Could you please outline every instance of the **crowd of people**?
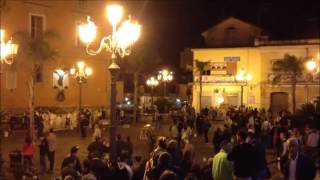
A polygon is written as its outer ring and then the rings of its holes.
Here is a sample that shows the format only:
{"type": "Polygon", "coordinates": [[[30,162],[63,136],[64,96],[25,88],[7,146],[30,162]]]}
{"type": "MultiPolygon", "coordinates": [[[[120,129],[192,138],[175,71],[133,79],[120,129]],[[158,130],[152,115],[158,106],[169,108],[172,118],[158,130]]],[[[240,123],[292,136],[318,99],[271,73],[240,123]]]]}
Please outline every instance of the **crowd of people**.
{"type": "MultiPolygon", "coordinates": [[[[35,126],[39,133],[44,132],[48,132],[50,128],[57,130],[72,130],[79,126],[79,119],[78,115],[79,115],[78,109],[72,109],[68,111],[63,111],[59,109],[53,110],[42,108],[38,108],[34,113],[34,122],[35,126]]],[[[3,112],[2,115],[4,120],[8,122],[9,126],[8,127],[8,131],[15,130],[15,127],[19,125],[19,129],[28,129],[30,125],[30,120],[29,113],[18,114],[14,114],[8,113],[3,112]]],[[[86,108],[81,110],[80,114],[86,115],[90,125],[95,123],[94,122],[98,120],[106,119],[106,111],[101,108],[86,108]]]]}
{"type": "MultiPolygon", "coordinates": [[[[93,142],[88,145],[88,156],[82,162],[78,155],[79,147],[74,146],[70,149],[70,153],[63,161],[61,167],[61,178],[69,180],[77,179],[90,180],[119,179],[136,180],[140,179],[147,180],[177,180],[181,179],[190,180],[231,180],[235,178],[241,180],[255,180],[266,179],[273,175],[268,167],[267,152],[274,152],[276,160],[272,163],[277,163],[284,179],[293,180],[313,180],[316,175],[316,165],[319,165],[319,131],[308,125],[299,128],[292,125],[290,113],[286,112],[280,112],[275,116],[263,109],[259,110],[251,108],[231,108],[226,110],[220,109],[206,108],[196,115],[194,108],[186,107],[171,113],[172,123],[169,128],[170,136],[166,137],[156,137],[154,133],[148,133],[148,138],[150,155],[144,157],[134,155],[133,145],[129,136],[124,140],[121,135],[117,136],[116,146],[117,150],[117,162],[110,162],[108,157],[109,147],[108,143],[101,138],[101,131],[97,125],[93,134],[93,142]],[[195,161],[196,149],[194,142],[196,138],[203,137],[205,143],[209,143],[209,132],[210,128],[214,129],[212,139],[213,151],[212,156],[203,165],[195,161]],[[223,120],[222,126],[215,125],[217,120],[223,120]]],[[[40,160],[41,172],[51,173],[54,166],[56,139],[52,128],[49,133],[40,137],[40,160]],[[49,168],[44,162],[47,157],[49,161],[49,168]]],[[[26,167],[32,167],[32,156],[35,151],[35,147],[30,139],[26,138],[22,151],[25,161],[26,167]]]]}

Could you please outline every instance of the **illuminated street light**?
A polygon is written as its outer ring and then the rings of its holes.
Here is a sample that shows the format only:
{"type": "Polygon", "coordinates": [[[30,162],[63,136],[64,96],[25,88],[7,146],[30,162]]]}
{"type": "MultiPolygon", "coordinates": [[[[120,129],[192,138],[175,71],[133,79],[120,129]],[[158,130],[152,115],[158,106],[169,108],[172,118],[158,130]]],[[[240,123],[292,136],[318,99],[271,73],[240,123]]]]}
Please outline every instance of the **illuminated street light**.
{"type": "Polygon", "coordinates": [[[150,77],[146,82],[147,86],[151,87],[151,99],[152,109],[154,105],[153,103],[153,99],[154,89],[157,85],[158,87],[159,81],[153,77],[150,77]]]}
{"type": "Polygon", "coordinates": [[[309,71],[313,71],[317,68],[317,64],[315,60],[312,58],[311,60],[307,61],[306,66],[307,70],[309,71]]]}
{"type": "Polygon", "coordinates": [[[246,86],[247,86],[248,82],[252,80],[253,78],[254,77],[250,74],[245,72],[246,71],[242,68],[241,68],[239,73],[237,74],[236,74],[235,78],[237,82],[240,82],[241,90],[241,98],[240,103],[241,103],[240,105],[242,108],[243,104],[243,87],[246,86]]]}
{"type": "Polygon", "coordinates": [[[5,39],[5,31],[1,29],[0,32],[0,59],[1,63],[12,64],[13,62],[13,56],[17,54],[18,50],[18,45],[13,43],[12,40],[12,38],[6,42],[5,43],[4,37],[5,39]]]}
{"type": "Polygon", "coordinates": [[[168,70],[164,69],[165,70],[159,71],[159,73],[157,77],[158,80],[163,82],[164,84],[164,97],[166,97],[166,83],[172,81],[173,79],[173,72],[170,71],[170,73],[168,70]]]}
{"type": "Polygon", "coordinates": [[[91,68],[86,66],[86,65],[83,61],[79,61],[76,66],[70,69],[70,74],[77,80],[79,87],[79,114],[82,108],[82,84],[86,82],[89,75],[90,76],[93,72],[91,68]]]}
{"type": "Polygon", "coordinates": [[[87,24],[79,25],[79,32],[80,38],[86,45],[86,52],[90,55],[96,55],[105,49],[106,51],[111,53],[111,64],[108,68],[111,74],[111,96],[110,100],[111,112],[110,135],[110,159],[112,163],[116,162],[116,133],[117,129],[116,116],[116,79],[120,68],[115,62],[118,57],[122,58],[129,55],[131,52],[131,47],[138,39],[140,35],[140,31],[141,27],[137,22],[133,22],[130,17],[126,20],[122,22],[118,29],[117,25],[121,22],[121,20],[123,13],[123,8],[118,5],[110,5],[106,7],[106,14],[109,21],[112,27],[112,34],[106,36],[101,39],[99,48],[96,50],[92,50],[89,48],[90,44],[94,41],[96,34],[96,30],[97,28],[94,23],[88,16],[87,20],[87,24]]]}
{"type": "MultiPolygon", "coordinates": [[[[313,76],[314,74],[318,74],[319,72],[319,66],[314,58],[311,58],[311,59],[307,61],[305,65],[308,72],[309,71],[312,75],[311,74],[312,78],[313,80],[313,76]]],[[[307,81],[306,83],[306,103],[310,102],[309,101],[309,86],[307,81]]],[[[317,56],[318,61],[320,61],[319,56],[319,52],[317,56]]]]}
{"type": "MultiPolygon", "coordinates": [[[[154,93],[154,89],[157,85],[158,87],[159,81],[153,77],[150,77],[146,82],[147,86],[151,87],[151,107],[153,108],[151,108],[154,113],[155,113],[154,108],[154,103],[153,99],[154,93]]],[[[152,119],[154,120],[154,114],[152,119]]]]}

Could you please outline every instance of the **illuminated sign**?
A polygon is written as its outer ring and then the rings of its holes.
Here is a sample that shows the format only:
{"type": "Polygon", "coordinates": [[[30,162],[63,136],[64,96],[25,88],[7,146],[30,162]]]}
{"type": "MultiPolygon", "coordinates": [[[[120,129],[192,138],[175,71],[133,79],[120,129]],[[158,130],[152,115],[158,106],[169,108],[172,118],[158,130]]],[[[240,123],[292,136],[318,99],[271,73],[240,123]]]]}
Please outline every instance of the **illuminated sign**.
{"type": "Polygon", "coordinates": [[[234,76],[226,76],[220,75],[222,76],[216,75],[212,75],[210,76],[202,76],[202,82],[209,83],[234,83],[235,81],[234,76]]]}

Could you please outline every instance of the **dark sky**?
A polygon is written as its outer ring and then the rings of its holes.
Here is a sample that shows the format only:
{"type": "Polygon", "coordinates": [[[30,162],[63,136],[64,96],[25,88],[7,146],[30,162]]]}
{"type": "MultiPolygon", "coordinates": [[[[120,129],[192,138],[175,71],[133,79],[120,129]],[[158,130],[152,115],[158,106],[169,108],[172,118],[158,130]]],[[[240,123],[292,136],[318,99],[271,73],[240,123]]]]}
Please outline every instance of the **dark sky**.
{"type": "Polygon", "coordinates": [[[134,1],[126,0],[130,4],[128,7],[130,12],[136,17],[143,27],[143,39],[157,49],[160,55],[164,60],[166,65],[173,67],[177,66],[179,62],[179,54],[185,47],[204,47],[203,40],[201,36],[202,32],[224,19],[232,16],[254,24],[264,29],[269,36],[273,39],[289,39],[303,37],[310,37],[319,36],[319,28],[320,0],[213,0],[209,1],[168,0],[134,1]]]}

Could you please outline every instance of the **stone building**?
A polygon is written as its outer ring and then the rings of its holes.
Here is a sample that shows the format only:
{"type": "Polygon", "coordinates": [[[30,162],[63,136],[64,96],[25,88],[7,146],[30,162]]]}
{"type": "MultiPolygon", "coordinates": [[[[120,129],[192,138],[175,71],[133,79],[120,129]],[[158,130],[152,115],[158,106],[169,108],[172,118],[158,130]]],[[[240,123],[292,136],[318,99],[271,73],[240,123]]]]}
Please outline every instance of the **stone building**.
{"type": "Polygon", "coordinates": [[[313,100],[320,95],[319,74],[319,59],[320,39],[306,39],[274,41],[268,39],[268,37],[262,34],[262,30],[255,26],[235,18],[231,17],[211,28],[202,34],[205,38],[207,48],[197,48],[185,49],[181,54],[181,66],[187,69],[192,67],[194,80],[193,83],[193,105],[198,111],[200,108],[199,95],[200,91],[199,82],[199,73],[196,68],[194,60],[205,61],[210,63],[202,73],[202,89],[201,108],[224,105],[233,106],[245,105],[260,108],[271,108],[276,111],[283,109],[292,110],[291,93],[291,89],[290,80],[283,78],[276,84],[272,83],[274,75],[271,69],[273,61],[283,58],[285,54],[294,55],[305,60],[310,59],[316,61],[318,69],[313,72],[309,72],[305,70],[301,78],[299,78],[296,90],[296,97],[297,107],[302,104],[313,100]],[[236,76],[241,70],[246,73],[251,75],[252,80],[248,81],[237,81],[236,76]]]}
{"type": "MultiPolygon", "coordinates": [[[[90,56],[86,54],[85,47],[80,41],[78,34],[78,25],[85,21],[89,14],[98,27],[97,32],[96,44],[92,46],[97,49],[99,41],[103,35],[107,35],[111,33],[111,27],[107,21],[105,14],[106,2],[98,1],[70,0],[66,1],[54,1],[18,0],[16,1],[6,1],[1,7],[1,29],[5,30],[7,36],[13,35],[17,32],[25,32],[29,34],[31,38],[35,38],[48,30],[55,32],[60,36],[49,43],[58,51],[58,56],[54,59],[43,63],[43,64],[37,73],[35,89],[35,107],[77,107],[79,99],[79,90],[77,82],[67,71],[79,61],[84,61],[87,65],[93,69],[93,73],[82,87],[82,102],[83,106],[92,107],[109,107],[110,91],[110,73],[106,70],[110,62],[110,54],[106,53],[95,56],[90,56]],[[56,77],[54,73],[57,69],[65,70],[66,74],[63,81],[63,91],[65,96],[64,100],[58,100],[57,95],[58,91],[55,85],[57,81],[56,77]]],[[[1,64],[1,108],[7,111],[23,111],[27,109],[30,97],[28,83],[30,79],[30,59],[28,59],[23,49],[19,49],[19,53],[14,59],[13,65],[1,64]]],[[[117,102],[123,100],[123,82],[117,82],[117,102]]]]}

